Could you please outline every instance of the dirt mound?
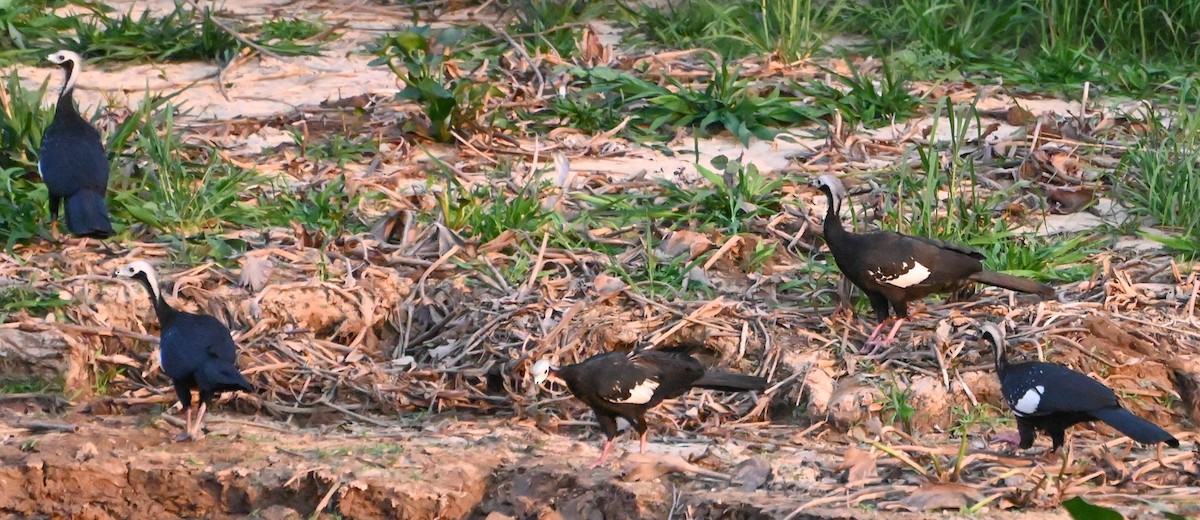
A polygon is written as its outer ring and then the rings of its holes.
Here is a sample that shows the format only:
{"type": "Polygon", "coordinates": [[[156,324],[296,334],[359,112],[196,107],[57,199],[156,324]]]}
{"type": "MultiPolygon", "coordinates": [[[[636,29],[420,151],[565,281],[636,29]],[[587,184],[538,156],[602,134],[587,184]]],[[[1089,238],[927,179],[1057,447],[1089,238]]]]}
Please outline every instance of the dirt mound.
{"type": "MultiPolygon", "coordinates": [[[[60,429],[75,427],[75,431],[35,434],[6,430],[8,441],[0,445],[0,514],[98,519],[192,517],[219,518],[301,518],[324,511],[352,519],[436,518],[457,519],[540,518],[661,519],[684,510],[703,518],[773,518],[777,507],[758,502],[754,493],[729,490],[712,496],[729,485],[716,480],[698,480],[691,474],[665,474],[639,482],[621,478],[621,468],[587,469],[576,440],[494,422],[442,422],[433,427],[379,430],[357,434],[320,435],[274,431],[286,426],[268,423],[250,426],[214,420],[215,430],[201,443],[171,444],[162,428],[125,419],[106,419],[102,425],[83,417],[69,417],[79,425],[59,420],[60,429]]],[[[818,510],[798,518],[854,518],[832,510],[818,510]]]]}

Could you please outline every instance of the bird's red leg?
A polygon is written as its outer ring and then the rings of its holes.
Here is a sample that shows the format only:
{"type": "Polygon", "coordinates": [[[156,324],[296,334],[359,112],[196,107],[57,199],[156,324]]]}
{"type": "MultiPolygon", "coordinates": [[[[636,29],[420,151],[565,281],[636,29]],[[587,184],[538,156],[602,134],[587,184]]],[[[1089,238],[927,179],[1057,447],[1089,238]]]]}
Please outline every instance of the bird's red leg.
{"type": "Polygon", "coordinates": [[[204,435],[202,430],[203,420],[206,413],[206,403],[202,402],[198,413],[197,419],[194,425],[194,431],[189,434],[193,440],[200,440],[204,435]]]}
{"type": "Polygon", "coordinates": [[[887,323],[887,318],[881,322],[875,327],[865,343],[865,345],[869,345],[875,342],[877,337],[886,323],[887,323]]]}
{"type": "Polygon", "coordinates": [[[891,318],[889,317],[880,322],[874,329],[859,351],[859,354],[870,355],[874,354],[882,344],[878,339],[877,339],[884,327],[891,318]]]}
{"type": "Polygon", "coordinates": [[[604,443],[601,455],[592,463],[590,467],[593,468],[597,467],[604,463],[616,439],[609,439],[604,443]]]}
{"type": "Polygon", "coordinates": [[[894,340],[901,326],[906,320],[906,318],[900,318],[895,321],[893,326],[886,338],[882,340],[881,345],[887,345],[891,344],[894,340]]]}
{"type": "Polygon", "coordinates": [[[647,447],[647,438],[648,432],[642,432],[640,439],[640,453],[646,453],[647,447]]]}
{"type": "Polygon", "coordinates": [[[192,420],[192,409],[189,407],[185,412],[185,430],[176,435],[173,440],[179,442],[187,440],[191,438],[192,420]]]}

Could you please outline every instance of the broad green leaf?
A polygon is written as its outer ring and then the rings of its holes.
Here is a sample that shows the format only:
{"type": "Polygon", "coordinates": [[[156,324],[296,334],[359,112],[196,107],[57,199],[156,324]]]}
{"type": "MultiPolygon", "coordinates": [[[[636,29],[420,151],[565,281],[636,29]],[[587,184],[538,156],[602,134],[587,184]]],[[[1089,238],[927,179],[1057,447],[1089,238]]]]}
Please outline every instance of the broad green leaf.
{"type": "Polygon", "coordinates": [[[1074,520],[1124,520],[1124,516],[1113,510],[1088,503],[1081,497],[1077,496],[1061,503],[1074,520]]]}

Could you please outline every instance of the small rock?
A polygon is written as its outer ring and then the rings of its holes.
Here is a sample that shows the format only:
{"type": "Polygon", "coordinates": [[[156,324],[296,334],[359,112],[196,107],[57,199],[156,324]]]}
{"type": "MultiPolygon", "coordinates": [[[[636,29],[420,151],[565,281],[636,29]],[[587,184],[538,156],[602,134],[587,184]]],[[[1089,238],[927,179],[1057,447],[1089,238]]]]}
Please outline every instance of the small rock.
{"type": "Polygon", "coordinates": [[[733,469],[733,475],[732,482],[738,484],[746,491],[751,491],[759,488],[771,480],[772,474],[772,468],[769,462],[760,457],[751,457],[737,464],[733,469]]]}
{"type": "Polygon", "coordinates": [[[713,246],[713,242],[704,234],[686,230],[677,230],[669,234],[656,248],[655,252],[661,259],[672,259],[687,253],[689,259],[695,258],[713,246]]]}
{"type": "Polygon", "coordinates": [[[80,447],[75,455],[75,459],[82,462],[85,462],[93,458],[98,455],[98,451],[95,445],[91,442],[87,442],[80,447]]]}
{"type": "Polygon", "coordinates": [[[823,417],[818,416],[817,418],[824,418],[834,425],[843,428],[865,421],[870,415],[871,406],[884,402],[884,397],[881,391],[874,386],[860,382],[855,378],[848,377],[838,380],[829,399],[828,408],[823,417]]]}
{"type": "Polygon", "coordinates": [[[1047,196],[1047,200],[1049,204],[1051,212],[1058,214],[1069,214],[1077,212],[1085,208],[1093,202],[1094,198],[1094,190],[1090,188],[1081,186],[1071,186],[1067,187],[1055,187],[1051,189],[1047,196]]]}
{"type": "Polygon", "coordinates": [[[493,511],[486,516],[484,520],[514,520],[516,518],[508,515],[493,511]]]}
{"type": "Polygon", "coordinates": [[[291,508],[282,505],[276,504],[258,512],[257,518],[264,520],[294,520],[302,518],[299,512],[291,508]]]}

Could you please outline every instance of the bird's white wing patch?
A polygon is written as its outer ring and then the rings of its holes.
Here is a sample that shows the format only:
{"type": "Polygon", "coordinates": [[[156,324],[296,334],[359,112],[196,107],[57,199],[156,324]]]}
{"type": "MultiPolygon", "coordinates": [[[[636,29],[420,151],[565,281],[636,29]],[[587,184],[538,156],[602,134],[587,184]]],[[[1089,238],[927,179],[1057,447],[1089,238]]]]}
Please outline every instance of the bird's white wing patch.
{"type": "MultiPolygon", "coordinates": [[[[655,391],[659,386],[659,382],[652,379],[646,379],[636,385],[629,391],[629,395],[623,399],[613,400],[609,401],[622,404],[644,404],[652,400],[655,391]]],[[[619,389],[614,388],[615,391],[619,391],[619,389]]]]}
{"type": "Polygon", "coordinates": [[[920,283],[927,279],[931,273],[927,267],[915,260],[909,260],[902,264],[903,273],[889,278],[882,279],[881,282],[901,288],[906,288],[920,283]]]}
{"type": "Polygon", "coordinates": [[[1021,398],[1019,398],[1015,403],[1011,403],[1015,415],[1029,415],[1036,412],[1040,403],[1040,400],[1045,390],[1045,386],[1039,385],[1029,389],[1021,398]]]}

